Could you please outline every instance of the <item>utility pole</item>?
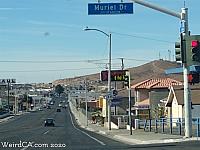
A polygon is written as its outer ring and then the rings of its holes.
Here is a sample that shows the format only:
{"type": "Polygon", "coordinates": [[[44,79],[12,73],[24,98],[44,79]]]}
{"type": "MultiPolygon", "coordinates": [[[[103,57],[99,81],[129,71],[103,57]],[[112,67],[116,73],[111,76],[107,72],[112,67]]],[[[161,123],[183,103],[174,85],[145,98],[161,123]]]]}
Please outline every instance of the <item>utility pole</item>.
{"type": "MultiPolygon", "coordinates": [[[[108,55],[109,59],[109,63],[108,78],[108,93],[111,95],[111,40],[112,42],[111,37],[111,32],[109,35],[109,51],[108,55]]],[[[107,103],[108,109],[108,130],[111,130],[111,97],[110,95],[108,99],[108,105],[107,103]]]]}
{"type": "Polygon", "coordinates": [[[16,93],[15,96],[15,107],[14,112],[15,110],[14,114],[16,115],[18,112],[18,101],[16,93]]]}
{"type": "Polygon", "coordinates": [[[26,94],[26,111],[28,111],[28,91],[26,94]]]}
{"type": "Polygon", "coordinates": [[[7,88],[8,95],[7,93],[8,105],[8,110],[10,114],[10,82],[7,83],[8,89],[7,88]]]}
{"type": "Polygon", "coordinates": [[[169,56],[168,60],[171,61],[171,50],[168,50],[168,58],[169,56]]]}
{"type": "Polygon", "coordinates": [[[87,93],[87,79],[85,79],[85,102],[86,108],[85,106],[86,112],[86,126],[88,126],[88,106],[87,93]]]}
{"type": "MultiPolygon", "coordinates": [[[[187,76],[189,71],[188,66],[186,61],[184,61],[183,64],[183,69],[184,87],[184,98],[185,122],[185,137],[191,137],[192,135],[192,124],[191,107],[191,97],[189,87],[188,80],[187,76]]],[[[131,0],[136,3],[144,6],[169,15],[172,16],[173,16],[181,20],[181,25],[182,33],[181,33],[183,40],[187,40],[185,39],[189,36],[188,25],[188,8],[183,8],[181,9],[181,13],[177,13],[177,12],[166,9],[148,2],[146,2],[143,0],[131,0]]],[[[187,45],[185,45],[181,47],[187,51],[186,46],[187,45]]]]}

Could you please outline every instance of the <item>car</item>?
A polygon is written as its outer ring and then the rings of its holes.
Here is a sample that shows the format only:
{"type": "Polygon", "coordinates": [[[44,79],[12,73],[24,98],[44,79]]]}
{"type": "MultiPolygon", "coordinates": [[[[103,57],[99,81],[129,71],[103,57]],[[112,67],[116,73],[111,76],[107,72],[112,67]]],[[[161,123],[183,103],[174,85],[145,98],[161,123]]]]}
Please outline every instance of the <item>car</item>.
{"type": "Polygon", "coordinates": [[[57,112],[61,112],[61,109],[59,108],[58,107],[57,112]]]}
{"type": "Polygon", "coordinates": [[[51,107],[49,106],[47,106],[47,109],[51,109],[51,107]]]}
{"type": "Polygon", "coordinates": [[[45,121],[44,127],[45,125],[45,127],[48,126],[53,126],[54,127],[55,126],[54,119],[52,118],[47,118],[45,121]]]}

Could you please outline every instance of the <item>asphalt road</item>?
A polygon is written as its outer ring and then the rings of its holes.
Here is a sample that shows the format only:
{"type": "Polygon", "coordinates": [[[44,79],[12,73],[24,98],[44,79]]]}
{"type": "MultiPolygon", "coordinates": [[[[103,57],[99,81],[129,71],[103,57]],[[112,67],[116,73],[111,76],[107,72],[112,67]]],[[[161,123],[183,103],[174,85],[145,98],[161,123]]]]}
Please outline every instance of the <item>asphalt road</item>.
{"type": "Polygon", "coordinates": [[[179,149],[186,150],[190,149],[193,150],[199,150],[200,142],[176,143],[167,144],[147,145],[133,146],[124,144],[116,141],[95,133],[88,131],[79,128],[76,123],[68,108],[66,109],[62,108],[60,113],[55,111],[58,106],[58,102],[50,109],[46,109],[42,111],[33,112],[16,117],[8,121],[9,122],[0,123],[0,149],[23,150],[43,150],[47,149],[48,150],[54,149],[77,150],[113,150],[131,150],[129,149],[150,150],[175,150],[179,149]],[[49,117],[55,118],[55,127],[44,127],[44,120],[49,117]]]}

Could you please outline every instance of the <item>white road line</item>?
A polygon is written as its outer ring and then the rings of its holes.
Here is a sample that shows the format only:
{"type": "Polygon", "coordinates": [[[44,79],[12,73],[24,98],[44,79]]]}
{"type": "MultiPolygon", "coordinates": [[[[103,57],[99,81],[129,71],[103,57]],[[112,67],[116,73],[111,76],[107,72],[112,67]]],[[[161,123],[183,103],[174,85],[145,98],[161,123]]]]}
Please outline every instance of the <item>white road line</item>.
{"type": "Polygon", "coordinates": [[[86,135],[90,138],[94,140],[102,145],[107,145],[105,143],[99,140],[85,132],[75,126],[72,118],[71,112],[68,114],[70,114],[71,122],[74,128],[79,131],[86,135]]]}
{"type": "Polygon", "coordinates": [[[48,133],[49,131],[50,130],[47,131],[43,133],[44,135],[48,133]]]}

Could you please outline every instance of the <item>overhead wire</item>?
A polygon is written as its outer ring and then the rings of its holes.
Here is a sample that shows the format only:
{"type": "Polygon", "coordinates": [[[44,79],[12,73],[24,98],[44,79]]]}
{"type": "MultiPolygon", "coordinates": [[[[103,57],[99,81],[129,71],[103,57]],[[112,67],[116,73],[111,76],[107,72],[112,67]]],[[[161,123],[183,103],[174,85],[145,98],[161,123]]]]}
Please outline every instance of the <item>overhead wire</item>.
{"type": "Polygon", "coordinates": [[[1,72],[5,73],[12,72],[47,72],[62,71],[77,70],[85,70],[92,69],[90,70],[94,69],[98,69],[96,68],[75,68],[73,69],[54,69],[50,70],[52,69],[46,70],[6,70],[0,71],[1,72]]]}
{"type": "MultiPolygon", "coordinates": [[[[16,72],[50,72],[61,71],[78,70],[88,70],[92,69],[91,70],[100,68],[101,69],[106,69],[106,66],[104,66],[108,63],[106,62],[100,62],[106,60],[107,62],[107,59],[94,59],[90,60],[81,60],[65,61],[56,61],[58,60],[52,61],[31,61],[19,60],[11,61],[13,60],[9,61],[0,61],[0,63],[64,63],[79,62],[83,62],[90,63],[96,65],[96,67],[86,68],[75,68],[71,69],[73,68],[65,69],[46,69],[42,70],[44,69],[38,70],[0,70],[1,73],[16,72]]],[[[150,60],[142,60],[130,58],[124,58],[125,60],[134,61],[152,61],[150,60]]],[[[118,67],[119,69],[118,64],[120,67],[120,63],[114,63],[113,61],[112,65],[113,67],[111,68],[116,68],[118,67]]],[[[111,60],[118,60],[118,58],[114,58],[111,60]]]]}
{"type": "Polygon", "coordinates": [[[137,38],[148,40],[150,40],[160,42],[169,43],[173,43],[174,45],[174,42],[172,41],[163,40],[152,38],[150,38],[148,37],[135,35],[122,33],[116,32],[112,32],[112,34],[115,34],[123,36],[127,36],[137,38]]]}

